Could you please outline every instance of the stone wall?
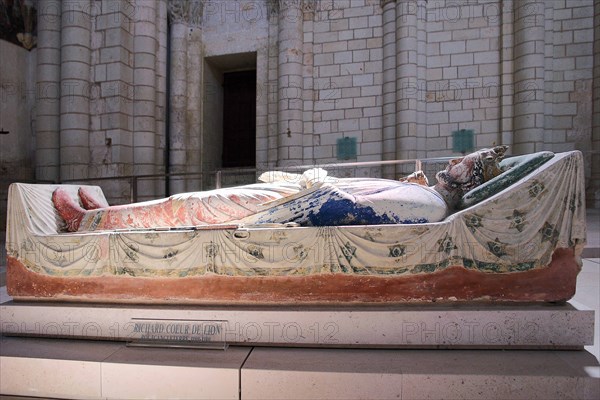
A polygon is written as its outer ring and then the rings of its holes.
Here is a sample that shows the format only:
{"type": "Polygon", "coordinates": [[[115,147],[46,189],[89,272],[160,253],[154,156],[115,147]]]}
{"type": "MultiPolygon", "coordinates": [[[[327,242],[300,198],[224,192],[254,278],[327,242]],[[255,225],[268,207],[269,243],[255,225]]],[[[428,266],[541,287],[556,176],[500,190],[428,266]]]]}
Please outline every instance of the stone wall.
{"type": "Polygon", "coordinates": [[[335,140],[343,135],[356,136],[360,143],[357,160],[376,159],[396,144],[396,155],[405,158],[450,155],[451,132],[460,129],[473,129],[476,134],[476,147],[483,147],[498,143],[514,144],[516,153],[544,150],[562,151],[579,148],[586,149],[591,137],[591,93],[593,21],[592,2],[494,1],[389,1],[364,1],[319,2],[312,25],[315,87],[314,134],[320,136],[320,147],[314,158],[319,162],[332,161],[334,154],[335,140]],[[381,148],[383,127],[395,125],[396,142],[389,139],[384,152],[381,148]],[[396,115],[388,106],[395,94],[396,115]]]}
{"type": "MultiPolygon", "coordinates": [[[[149,175],[165,171],[163,151],[165,144],[166,74],[167,18],[166,1],[145,2],[132,0],[118,2],[105,0],[93,5],[93,13],[90,17],[92,34],[90,53],[91,61],[91,86],[96,90],[91,99],[90,120],[90,148],[89,177],[149,175]]],[[[126,180],[99,181],[113,202],[127,202],[130,196],[130,182],[126,180]]],[[[138,181],[138,195],[140,199],[153,198],[164,190],[163,179],[148,179],[138,181]]]]}
{"type": "Polygon", "coordinates": [[[5,231],[7,205],[8,187],[11,182],[24,181],[30,181],[34,179],[34,150],[36,139],[36,123],[35,106],[37,95],[35,80],[35,69],[37,53],[36,49],[29,51],[21,47],[0,39],[0,52],[3,60],[10,60],[10,62],[0,62],[0,129],[8,134],[0,134],[0,231],[5,231]]]}
{"type": "MultiPolygon", "coordinates": [[[[35,148],[36,174],[37,179],[59,180],[65,182],[98,178],[164,173],[165,121],[166,117],[167,1],[104,1],[73,0],[69,1],[39,0],[38,5],[38,31],[40,56],[37,63],[37,79],[40,95],[37,102],[37,116],[40,121],[40,130],[35,148]]],[[[128,202],[131,194],[130,181],[121,179],[86,182],[101,185],[112,203],[128,202]]],[[[165,191],[163,179],[139,180],[138,199],[153,198],[165,191]]]]}
{"type": "Polygon", "coordinates": [[[0,134],[0,168],[2,178],[9,178],[33,179],[33,149],[35,144],[36,126],[36,116],[35,112],[36,98],[35,61],[36,63],[37,50],[28,51],[21,47],[0,39],[0,53],[6,62],[0,62],[0,129],[9,134],[0,134]]]}
{"type": "Polygon", "coordinates": [[[590,185],[586,189],[588,204],[596,208],[600,208],[600,2],[594,3],[594,54],[593,81],[593,101],[592,138],[592,145],[591,176],[590,185]]]}
{"type": "MultiPolygon", "coordinates": [[[[257,69],[257,169],[298,164],[319,164],[338,161],[337,142],[343,137],[356,139],[356,156],[345,161],[370,161],[452,156],[452,132],[466,128],[475,131],[475,148],[507,143],[514,154],[545,150],[562,151],[581,149],[586,157],[586,170],[592,198],[598,191],[597,179],[591,179],[592,149],[598,150],[598,134],[592,134],[592,114],[599,108],[592,106],[592,88],[597,86],[597,17],[592,0],[404,0],[176,0],[142,1],[40,0],[38,83],[61,87],[60,102],[37,100],[37,117],[44,122],[37,141],[37,176],[61,180],[169,172],[196,173],[218,169],[220,149],[231,144],[221,142],[219,83],[223,73],[245,69],[257,69]]],[[[113,202],[126,202],[130,193],[129,181],[116,180],[100,182],[113,202]]],[[[141,199],[165,195],[164,180],[144,180],[138,188],[141,199]]],[[[207,186],[197,177],[171,181],[170,192],[194,190],[207,186]]],[[[410,172],[411,167],[369,171],[391,177],[410,172]]]]}
{"type": "Polygon", "coordinates": [[[382,13],[378,2],[354,2],[351,7],[350,1],[318,2],[312,23],[313,93],[314,104],[311,113],[307,113],[305,123],[313,123],[313,140],[308,142],[307,158],[304,163],[320,163],[336,161],[336,143],[339,138],[345,137],[356,138],[358,144],[356,161],[371,161],[380,160],[382,156],[382,135],[383,119],[382,108],[383,58],[382,13]]]}
{"type": "Polygon", "coordinates": [[[427,38],[426,52],[427,56],[427,90],[423,96],[427,104],[427,117],[425,123],[428,124],[426,146],[428,156],[440,156],[448,154],[448,149],[452,148],[451,132],[461,129],[472,129],[476,135],[476,147],[484,147],[501,142],[499,87],[501,80],[501,42],[502,16],[498,9],[491,9],[482,4],[468,4],[458,7],[445,7],[441,1],[433,4],[428,4],[426,12],[427,38]]]}
{"type": "Polygon", "coordinates": [[[469,128],[475,132],[475,147],[484,147],[502,143],[510,145],[513,154],[547,150],[555,151],[582,150],[586,156],[586,175],[591,185],[592,128],[593,10],[593,1],[547,1],[531,0],[449,1],[338,0],[316,2],[312,19],[304,8],[305,68],[311,74],[305,74],[304,163],[324,163],[336,161],[336,141],[343,136],[356,137],[358,144],[356,161],[447,156],[452,154],[452,131],[469,128]]]}

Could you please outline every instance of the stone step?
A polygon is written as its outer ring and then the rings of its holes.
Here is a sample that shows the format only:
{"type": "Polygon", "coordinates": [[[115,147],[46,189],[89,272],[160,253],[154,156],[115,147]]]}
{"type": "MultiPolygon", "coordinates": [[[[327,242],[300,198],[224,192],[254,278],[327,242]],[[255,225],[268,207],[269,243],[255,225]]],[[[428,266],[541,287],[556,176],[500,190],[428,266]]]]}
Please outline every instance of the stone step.
{"type": "Polygon", "coordinates": [[[117,399],[131,398],[230,399],[348,399],[352,398],[395,399],[556,399],[560,398],[595,399],[600,397],[599,364],[595,357],[586,351],[405,350],[245,347],[233,346],[223,350],[195,350],[176,348],[148,348],[130,347],[118,342],[5,337],[0,339],[0,394],[54,398],[94,398],[117,399]]]}

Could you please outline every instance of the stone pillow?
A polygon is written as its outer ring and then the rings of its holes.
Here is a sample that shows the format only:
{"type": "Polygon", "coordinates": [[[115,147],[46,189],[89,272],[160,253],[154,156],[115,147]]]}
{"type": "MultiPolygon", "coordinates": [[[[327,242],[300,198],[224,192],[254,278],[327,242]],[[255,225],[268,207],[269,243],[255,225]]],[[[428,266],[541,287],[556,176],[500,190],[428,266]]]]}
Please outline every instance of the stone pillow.
{"type": "Polygon", "coordinates": [[[480,202],[503,190],[527,175],[552,158],[554,153],[546,151],[509,158],[501,161],[499,165],[503,173],[493,178],[474,189],[466,193],[461,199],[457,209],[464,209],[480,202]]]}

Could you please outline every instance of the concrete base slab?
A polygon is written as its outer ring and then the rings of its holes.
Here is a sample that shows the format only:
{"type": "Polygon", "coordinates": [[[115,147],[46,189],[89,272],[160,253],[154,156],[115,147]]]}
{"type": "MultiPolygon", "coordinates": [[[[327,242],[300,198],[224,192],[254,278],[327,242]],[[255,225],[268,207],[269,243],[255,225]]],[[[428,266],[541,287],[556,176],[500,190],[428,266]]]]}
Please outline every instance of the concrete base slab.
{"type": "Polygon", "coordinates": [[[120,344],[108,342],[58,341],[46,339],[38,339],[32,340],[13,338],[1,338],[0,343],[0,393],[4,394],[32,396],[54,398],[75,398],[88,399],[101,398],[102,394],[101,381],[101,362],[113,353],[118,350],[120,344]]]}
{"type": "Polygon", "coordinates": [[[239,371],[252,348],[230,347],[227,351],[150,348],[127,348],[124,343],[72,340],[29,338],[4,338],[0,338],[0,394],[52,398],[110,399],[141,398],[220,399],[239,399],[239,371]]]}
{"type": "Polygon", "coordinates": [[[595,355],[598,360],[600,360],[600,259],[590,259],[588,260],[583,260],[583,266],[582,270],[578,276],[577,290],[572,302],[575,304],[582,304],[591,309],[595,310],[595,331],[594,344],[584,348],[595,355]]]}
{"type": "Polygon", "coordinates": [[[99,305],[23,302],[9,302],[0,305],[0,331],[6,335],[20,335],[121,340],[174,340],[186,343],[211,342],[252,345],[358,347],[435,348],[493,348],[580,349],[593,343],[594,329],[594,311],[577,304],[483,305],[398,306],[337,308],[317,307],[184,307],[99,305]]]}
{"type": "Polygon", "coordinates": [[[239,371],[251,348],[231,347],[226,350],[201,350],[154,348],[130,348],[124,347],[102,362],[102,379],[103,399],[138,399],[145,398],[168,399],[239,399],[239,371]]]}
{"type": "Polygon", "coordinates": [[[463,399],[600,399],[600,365],[594,356],[584,351],[415,350],[230,347],[226,351],[126,347],[124,343],[31,338],[0,338],[0,394],[7,396],[27,396],[47,398],[98,398],[113,399],[136,398],[226,399],[463,399]]]}
{"type": "Polygon", "coordinates": [[[242,399],[351,399],[366,398],[391,399],[597,399],[600,395],[600,367],[595,357],[584,351],[567,351],[563,352],[543,351],[444,350],[392,350],[255,348],[245,364],[241,376],[242,399]]]}

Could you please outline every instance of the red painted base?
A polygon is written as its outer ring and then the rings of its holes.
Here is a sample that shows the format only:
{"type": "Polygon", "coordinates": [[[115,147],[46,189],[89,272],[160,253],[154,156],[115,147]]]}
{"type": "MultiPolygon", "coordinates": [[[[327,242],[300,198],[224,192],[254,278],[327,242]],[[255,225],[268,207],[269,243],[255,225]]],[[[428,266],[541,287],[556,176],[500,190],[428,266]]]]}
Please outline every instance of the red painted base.
{"type": "Polygon", "coordinates": [[[54,277],[31,272],[17,259],[8,256],[7,282],[8,292],[15,300],[173,304],[193,303],[200,304],[312,304],[447,302],[556,302],[569,300],[575,293],[577,275],[580,270],[572,249],[557,249],[553,255],[552,261],[546,268],[521,272],[498,274],[475,271],[456,266],[429,274],[406,276],[365,276],[342,274],[322,274],[307,276],[248,277],[208,276],[177,278],[145,278],[125,276],[81,277],[54,277]]]}

